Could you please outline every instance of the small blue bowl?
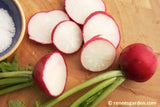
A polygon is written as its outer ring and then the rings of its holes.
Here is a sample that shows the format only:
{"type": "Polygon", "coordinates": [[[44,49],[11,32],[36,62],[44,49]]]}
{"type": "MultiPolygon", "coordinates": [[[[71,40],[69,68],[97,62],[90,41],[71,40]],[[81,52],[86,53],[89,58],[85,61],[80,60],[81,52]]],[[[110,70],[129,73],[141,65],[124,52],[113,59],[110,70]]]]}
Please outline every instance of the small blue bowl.
{"type": "Polygon", "coordinates": [[[4,51],[5,52],[0,53],[0,61],[3,60],[9,56],[17,49],[21,42],[24,36],[25,31],[26,27],[26,25],[24,13],[21,7],[21,6],[17,0],[0,0],[0,8],[2,8],[8,11],[11,17],[12,17],[15,24],[16,31],[14,37],[12,39],[12,43],[9,48],[4,51]]]}

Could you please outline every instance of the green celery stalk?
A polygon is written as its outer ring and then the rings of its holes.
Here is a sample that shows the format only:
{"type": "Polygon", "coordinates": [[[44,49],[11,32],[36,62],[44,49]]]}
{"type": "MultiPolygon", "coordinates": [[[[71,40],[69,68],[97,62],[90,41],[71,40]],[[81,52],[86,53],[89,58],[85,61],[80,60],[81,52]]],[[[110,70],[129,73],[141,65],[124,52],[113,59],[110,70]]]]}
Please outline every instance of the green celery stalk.
{"type": "Polygon", "coordinates": [[[74,87],[71,89],[65,92],[60,96],[49,101],[43,104],[42,107],[50,107],[61,101],[71,95],[79,91],[80,90],[84,89],[85,88],[101,81],[111,78],[119,76],[123,76],[122,71],[118,70],[113,70],[109,72],[106,72],[95,77],[80,84],[75,87],[74,87]]]}
{"type": "Polygon", "coordinates": [[[88,92],[82,96],[71,105],[69,106],[72,107],[78,107],[78,105],[79,105],[90,97],[95,94],[99,91],[113,83],[117,78],[118,77],[113,77],[115,78],[108,79],[99,84],[92,89],[88,92]]]}
{"type": "Polygon", "coordinates": [[[104,92],[93,102],[92,103],[90,106],[91,107],[95,107],[104,99],[113,91],[121,84],[125,81],[125,77],[118,77],[117,79],[113,84],[106,88],[104,92]]]}

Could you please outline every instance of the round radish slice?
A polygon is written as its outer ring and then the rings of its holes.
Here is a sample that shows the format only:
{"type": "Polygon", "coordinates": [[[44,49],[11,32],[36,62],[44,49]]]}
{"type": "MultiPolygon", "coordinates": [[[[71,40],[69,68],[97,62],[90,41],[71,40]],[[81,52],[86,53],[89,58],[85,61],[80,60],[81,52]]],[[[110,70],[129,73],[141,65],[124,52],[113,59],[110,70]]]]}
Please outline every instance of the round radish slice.
{"type": "Polygon", "coordinates": [[[64,53],[69,54],[77,52],[79,50],[82,43],[82,33],[80,27],[75,23],[71,21],[65,21],[61,22],[57,25],[53,31],[52,36],[52,41],[54,45],[55,45],[57,49],[64,53]]]}
{"type": "Polygon", "coordinates": [[[54,11],[46,12],[40,12],[32,16],[29,21],[28,25],[28,29],[29,39],[30,39],[39,43],[44,44],[49,44],[53,43],[51,41],[51,36],[53,28],[60,22],[65,20],[69,20],[69,18],[66,13],[65,13],[61,10],[52,10],[54,11]]]}
{"type": "Polygon", "coordinates": [[[117,48],[120,42],[120,34],[118,26],[113,18],[109,15],[104,12],[99,12],[101,11],[97,12],[96,12],[92,14],[87,18],[83,28],[83,38],[85,43],[96,35],[102,35],[101,37],[106,39],[108,40],[117,48]]]}
{"type": "Polygon", "coordinates": [[[67,75],[67,69],[65,61],[61,54],[57,52],[56,52],[49,54],[43,57],[36,65],[33,71],[33,77],[35,81],[40,88],[42,90],[46,93],[54,97],[59,96],[64,91],[67,75]]]}
{"type": "Polygon", "coordinates": [[[79,24],[84,24],[85,21],[88,16],[92,13],[96,11],[105,11],[106,9],[105,5],[103,1],[104,0],[65,0],[65,9],[68,14],[73,20],[79,24]]]}
{"type": "Polygon", "coordinates": [[[113,63],[115,59],[116,55],[116,50],[114,46],[107,40],[103,38],[94,38],[90,40],[84,45],[84,46],[81,53],[81,62],[84,67],[85,68],[90,71],[95,72],[103,71],[104,70],[110,67],[113,63]]]}

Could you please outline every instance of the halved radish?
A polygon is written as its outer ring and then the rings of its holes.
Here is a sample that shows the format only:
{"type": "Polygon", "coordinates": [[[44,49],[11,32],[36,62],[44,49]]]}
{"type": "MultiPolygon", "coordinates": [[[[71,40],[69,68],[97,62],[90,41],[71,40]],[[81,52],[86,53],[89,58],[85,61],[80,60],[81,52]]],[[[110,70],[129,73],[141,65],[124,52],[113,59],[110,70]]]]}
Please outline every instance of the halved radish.
{"type": "Polygon", "coordinates": [[[79,50],[82,43],[82,33],[80,27],[75,23],[71,21],[63,21],[61,22],[57,25],[53,31],[52,36],[52,41],[54,45],[55,45],[57,49],[64,53],[69,54],[71,54],[77,52],[79,50]]]}
{"type": "Polygon", "coordinates": [[[114,46],[107,40],[103,38],[95,38],[97,37],[93,38],[86,43],[83,48],[81,54],[81,62],[84,67],[85,68],[90,71],[95,72],[103,71],[104,70],[110,67],[113,63],[115,59],[116,55],[116,50],[114,46]]]}
{"type": "Polygon", "coordinates": [[[104,3],[103,0],[65,0],[65,9],[68,14],[73,20],[79,24],[84,24],[85,21],[88,16],[92,13],[96,11],[106,11],[106,8],[104,3]]]}
{"type": "Polygon", "coordinates": [[[53,28],[60,22],[65,20],[69,20],[69,18],[66,13],[65,13],[61,10],[52,10],[54,11],[46,12],[41,12],[37,13],[30,18],[28,25],[28,29],[29,39],[30,39],[39,43],[44,44],[49,44],[53,43],[51,41],[51,36],[53,28]]]}
{"type": "Polygon", "coordinates": [[[52,52],[54,53],[51,53],[47,55],[40,59],[40,60],[35,66],[33,73],[33,77],[35,81],[40,88],[42,90],[46,93],[54,97],[58,96],[64,91],[67,75],[67,69],[65,61],[61,54],[57,52],[52,52]]]}
{"type": "Polygon", "coordinates": [[[83,28],[83,38],[85,43],[96,35],[103,35],[100,37],[102,37],[108,40],[117,48],[120,42],[120,34],[118,26],[115,21],[111,16],[104,12],[98,11],[100,12],[96,12],[92,14],[87,18],[83,28]]]}

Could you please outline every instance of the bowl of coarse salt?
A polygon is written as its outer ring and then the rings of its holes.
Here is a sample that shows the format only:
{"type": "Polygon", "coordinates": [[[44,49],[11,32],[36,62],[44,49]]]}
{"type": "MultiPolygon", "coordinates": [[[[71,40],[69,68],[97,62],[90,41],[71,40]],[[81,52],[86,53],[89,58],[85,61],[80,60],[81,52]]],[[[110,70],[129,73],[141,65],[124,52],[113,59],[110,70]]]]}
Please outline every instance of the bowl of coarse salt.
{"type": "Polygon", "coordinates": [[[20,4],[17,0],[0,0],[0,61],[3,60],[12,54],[17,48],[20,44],[24,36],[25,31],[26,27],[26,24],[24,14],[22,8],[20,4]]]}

